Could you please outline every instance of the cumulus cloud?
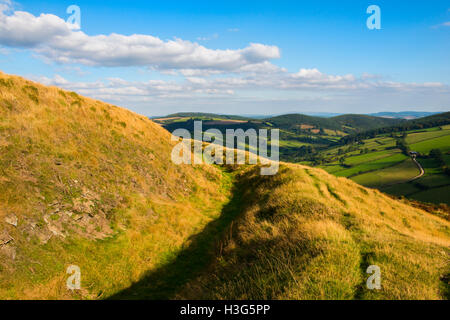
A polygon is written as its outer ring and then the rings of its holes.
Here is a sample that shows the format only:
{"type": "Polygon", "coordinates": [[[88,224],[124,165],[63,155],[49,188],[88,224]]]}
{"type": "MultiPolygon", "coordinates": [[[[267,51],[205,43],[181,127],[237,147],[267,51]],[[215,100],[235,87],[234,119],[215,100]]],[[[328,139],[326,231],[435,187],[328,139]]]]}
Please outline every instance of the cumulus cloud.
{"type": "Polygon", "coordinates": [[[146,66],[161,70],[178,69],[193,70],[191,69],[214,70],[224,72],[239,72],[240,68],[262,63],[266,63],[271,60],[280,58],[280,52],[279,47],[256,43],[251,43],[247,48],[232,50],[210,49],[197,43],[181,39],[163,40],[155,36],[139,34],[127,35],[115,34],[90,36],[81,31],[73,31],[70,25],[60,18],[51,14],[43,14],[35,16],[27,12],[15,11],[9,16],[6,12],[10,7],[3,5],[0,10],[0,44],[8,47],[29,48],[48,59],[60,63],[77,63],[90,66],[105,66],[109,67],[130,66],[146,66]]]}
{"type": "Polygon", "coordinates": [[[358,78],[351,75],[341,76],[326,75],[315,69],[301,69],[298,73],[292,74],[285,72],[281,72],[276,75],[255,75],[228,77],[201,77],[191,76],[179,81],[170,80],[130,81],[118,78],[110,78],[104,81],[88,82],[71,82],[58,75],[51,79],[44,77],[35,79],[47,85],[54,85],[79,92],[85,95],[100,99],[116,101],[128,101],[128,99],[139,99],[146,101],[162,98],[178,98],[191,99],[201,96],[229,97],[235,95],[237,91],[251,91],[256,89],[265,91],[270,90],[280,90],[298,92],[335,92],[342,94],[351,92],[355,94],[394,93],[411,93],[440,94],[449,95],[449,86],[439,83],[400,83],[396,82],[366,79],[362,77],[358,78]]]}
{"type": "Polygon", "coordinates": [[[11,1],[0,1],[0,52],[5,50],[1,45],[7,48],[25,48],[44,58],[61,64],[56,72],[82,75],[84,68],[80,69],[78,65],[112,67],[141,66],[140,70],[156,70],[174,80],[130,81],[118,78],[111,78],[90,82],[73,82],[59,75],[49,78],[34,78],[41,83],[54,85],[78,92],[84,95],[126,106],[145,105],[161,106],[169,104],[185,106],[189,102],[193,107],[230,101],[230,105],[240,105],[236,101],[253,104],[258,108],[259,103],[267,105],[274,103],[293,103],[299,99],[306,103],[332,101],[342,106],[343,96],[348,102],[357,101],[378,103],[383,96],[388,103],[396,99],[406,106],[412,101],[429,101],[448,102],[450,94],[449,86],[441,83],[402,83],[384,80],[381,76],[364,73],[360,76],[349,74],[339,75],[327,74],[315,68],[300,69],[296,72],[291,72],[273,64],[271,60],[280,58],[281,54],[279,47],[256,43],[251,43],[245,48],[230,50],[211,49],[197,43],[181,39],[163,40],[155,36],[138,34],[130,35],[113,34],[107,35],[88,35],[81,31],[71,30],[70,25],[55,15],[43,14],[36,16],[26,12],[11,10],[11,1]]]}
{"type": "MultiPolygon", "coordinates": [[[[347,112],[361,112],[361,106],[375,110],[382,110],[386,105],[401,110],[400,106],[416,107],[419,111],[425,106],[434,106],[434,110],[444,110],[450,98],[449,86],[438,83],[400,83],[377,80],[377,81],[356,78],[352,81],[342,79],[341,83],[331,82],[327,85],[305,83],[305,79],[297,79],[288,73],[281,73],[276,76],[218,77],[187,77],[179,81],[166,80],[132,81],[116,78],[92,82],[71,82],[58,75],[50,79],[43,77],[34,79],[48,85],[56,85],[98,99],[127,107],[145,114],[161,115],[177,111],[184,111],[194,108],[199,111],[210,111],[213,105],[216,112],[239,113],[245,108],[246,112],[264,113],[273,113],[274,107],[280,112],[297,112],[301,110],[312,111],[342,112],[342,106],[346,106],[347,112]],[[279,90],[282,95],[265,94],[272,90],[279,90]]],[[[305,75],[321,78],[315,69],[298,72],[305,75]]]]}

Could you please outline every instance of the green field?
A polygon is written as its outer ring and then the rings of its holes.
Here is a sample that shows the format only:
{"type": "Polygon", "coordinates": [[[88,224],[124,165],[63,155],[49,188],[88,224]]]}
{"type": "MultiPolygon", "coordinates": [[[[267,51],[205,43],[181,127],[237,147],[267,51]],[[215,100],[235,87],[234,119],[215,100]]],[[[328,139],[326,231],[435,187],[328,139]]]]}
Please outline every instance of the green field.
{"type": "Polygon", "coordinates": [[[410,198],[420,201],[425,202],[430,202],[440,204],[440,203],[444,203],[450,205],[450,201],[449,197],[450,191],[450,185],[449,185],[441,187],[431,189],[424,191],[420,192],[410,195],[410,198]]]}
{"type": "Polygon", "coordinates": [[[357,165],[365,163],[371,161],[373,161],[385,158],[393,155],[395,153],[393,152],[380,151],[378,152],[374,152],[350,157],[345,160],[345,164],[350,165],[357,165]]]}
{"type": "Polygon", "coordinates": [[[417,167],[411,159],[407,159],[400,163],[391,167],[359,175],[352,177],[352,180],[356,182],[365,186],[372,187],[380,187],[393,184],[403,183],[412,179],[420,173],[417,167]]]}
{"type": "Polygon", "coordinates": [[[386,168],[391,167],[403,161],[408,158],[408,157],[400,153],[396,153],[396,154],[384,157],[380,159],[371,161],[369,160],[356,166],[350,168],[335,172],[334,174],[338,176],[345,177],[349,177],[363,173],[367,172],[376,171],[386,168]]]}
{"type": "Polygon", "coordinates": [[[443,153],[450,151],[450,130],[446,130],[443,132],[448,132],[449,134],[445,136],[443,136],[433,139],[431,139],[419,142],[411,145],[411,150],[413,150],[422,153],[428,153],[430,150],[435,149],[441,149],[443,153]]]}
{"type": "Polygon", "coordinates": [[[406,134],[405,141],[409,150],[420,152],[418,159],[425,171],[424,176],[411,182],[419,173],[417,166],[396,147],[396,141],[401,135],[388,136],[383,134],[371,139],[363,140],[361,143],[343,147],[334,147],[322,153],[332,161],[321,166],[324,170],[337,176],[349,177],[356,182],[365,186],[377,188],[384,192],[397,196],[403,196],[423,202],[442,203],[450,204],[449,193],[450,177],[444,173],[442,168],[435,159],[429,156],[431,149],[440,149],[443,154],[443,158],[446,165],[450,165],[450,154],[446,154],[450,151],[450,125],[410,131],[406,134]]]}
{"type": "Polygon", "coordinates": [[[409,144],[413,144],[428,140],[437,138],[443,136],[449,135],[450,134],[449,130],[434,130],[432,131],[423,132],[411,133],[407,135],[406,142],[409,144]]]}

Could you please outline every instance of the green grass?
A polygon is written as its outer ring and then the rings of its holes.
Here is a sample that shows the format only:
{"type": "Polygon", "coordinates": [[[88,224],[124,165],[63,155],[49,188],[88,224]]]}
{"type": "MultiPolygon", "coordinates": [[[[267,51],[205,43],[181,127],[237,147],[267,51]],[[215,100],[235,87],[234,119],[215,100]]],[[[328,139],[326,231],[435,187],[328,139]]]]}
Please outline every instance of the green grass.
{"type": "Polygon", "coordinates": [[[442,203],[446,203],[444,204],[450,205],[450,200],[449,196],[450,192],[450,185],[440,187],[412,194],[410,198],[424,202],[438,203],[436,204],[442,203]]]}
{"type": "MultiPolygon", "coordinates": [[[[417,193],[426,191],[430,189],[450,184],[450,177],[443,175],[443,171],[433,158],[419,157],[418,159],[425,171],[425,176],[413,183],[404,183],[417,175],[417,170],[412,163],[407,161],[408,157],[402,154],[395,147],[396,139],[383,134],[374,138],[365,140],[362,144],[354,145],[359,149],[346,153],[348,146],[335,147],[321,152],[321,154],[333,162],[319,166],[328,172],[338,176],[349,177],[353,180],[365,186],[376,187],[392,195],[409,197],[417,193]],[[338,158],[344,156],[344,165],[339,164],[338,158]],[[343,155],[337,155],[339,148],[345,151],[343,155]],[[360,155],[360,150],[370,151],[360,155]]],[[[440,127],[435,127],[422,130],[415,130],[408,132],[406,140],[409,145],[410,150],[417,151],[426,155],[434,148],[440,148],[444,154],[443,158],[448,166],[450,162],[450,154],[446,154],[450,149],[450,125],[440,127]]],[[[436,201],[442,201],[441,197],[437,196],[436,201]]],[[[432,197],[422,197],[431,200],[435,199],[432,197]]],[[[429,190],[426,194],[432,194],[429,190]]]]}
{"type": "Polygon", "coordinates": [[[389,156],[373,161],[360,164],[351,168],[342,170],[334,173],[336,175],[342,177],[348,177],[371,171],[375,171],[389,167],[393,166],[403,161],[409,157],[399,153],[389,156]]]}
{"type": "Polygon", "coordinates": [[[386,187],[380,187],[380,190],[386,193],[396,196],[407,196],[421,191],[421,189],[416,186],[416,184],[415,184],[411,182],[407,183],[401,183],[386,187]]]}
{"type": "Polygon", "coordinates": [[[413,144],[410,145],[411,150],[413,150],[422,153],[427,154],[433,149],[441,149],[443,153],[450,151],[450,133],[449,135],[443,136],[428,140],[413,144]]]}
{"type": "Polygon", "coordinates": [[[413,144],[432,139],[448,135],[450,135],[450,130],[433,130],[435,131],[431,131],[416,133],[409,133],[405,141],[409,144],[413,144]]]}
{"type": "Polygon", "coordinates": [[[383,150],[384,151],[373,152],[365,154],[350,157],[345,159],[345,164],[354,166],[357,165],[369,162],[373,162],[373,161],[385,158],[393,155],[395,152],[391,150],[387,151],[383,150]]]}
{"type": "Polygon", "coordinates": [[[356,182],[365,186],[374,187],[379,187],[388,185],[392,184],[401,183],[409,180],[413,178],[419,174],[419,171],[417,167],[411,159],[407,159],[402,162],[392,167],[363,174],[352,177],[352,180],[356,182]]]}

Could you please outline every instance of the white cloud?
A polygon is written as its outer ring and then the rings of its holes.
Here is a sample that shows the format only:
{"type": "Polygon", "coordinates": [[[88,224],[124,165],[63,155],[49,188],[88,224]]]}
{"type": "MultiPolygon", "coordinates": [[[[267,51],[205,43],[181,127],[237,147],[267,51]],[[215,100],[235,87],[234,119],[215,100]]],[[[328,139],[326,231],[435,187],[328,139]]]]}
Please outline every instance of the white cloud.
{"type": "Polygon", "coordinates": [[[316,79],[329,78],[333,79],[327,84],[314,82],[310,83],[304,79],[296,79],[292,74],[280,72],[276,76],[268,75],[221,77],[188,77],[180,81],[161,80],[139,81],[129,81],[118,78],[110,78],[102,81],[88,82],[71,82],[58,75],[50,79],[43,77],[34,79],[48,85],[56,85],[81,94],[126,107],[144,114],[162,115],[178,111],[194,110],[201,111],[211,111],[227,113],[257,113],[292,112],[311,111],[342,112],[344,107],[346,112],[360,112],[364,110],[380,111],[384,109],[401,110],[407,105],[409,109],[422,110],[431,107],[435,110],[447,110],[450,97],[450,86],[439,83],[399,83],[390,81],[368,80],[362,78],[344,78],[336,82],[335,77],[326,75],[315,69],[299,71],[299,73],[316,79]]]}
{"type": "Polygon", "coordinates": [[[176,69],[190,69],[213,70],[225,72],[234,72],[243,67],[266,62],[270,60],[280,58],[280,51],[278,47],[263,44],[251,43],[247,48],[232,50],[210,49],[197,43],[180,39],[167,40],[165,41],[155,36],[139,34],[127,35],[115,34],[90,36],[81,31],[71,30],[70,25],[60,18],[51,14],[42,14],[37,17],[29,13],[21,11],[15,11],[10,15],[5,14],[6,6],[3,6],[0,15],[0,44],[8,47],[30,48],[47,59],[60,63],[76,63],[91,66],[105,66],[109,67],[130,66],[146,66],[161,70],[176,69]]]}
{"type": "Polygon", "coordinates": [[[203,37],[197,37],[197,40],[200,41],[209,41],[214,39],[218,39],[219,37],[220,36],[216,33],[211,36],[203,37]]]}
{"type": "Polygon", "coordinates": [[[56,16],[49,14],[43,14],[38,17],[36,17],[26,12],[17,11],[11,16],[4,15],[3,10],[0,14],[0,43],[3,45],[13,47],[34,47],[58,36],[70,36],[70,31],[64,21],[56,16]]]}
{"type": "Polygon", "coordinates": [[[11,11],[10,1],[0,1],[0,45],[12,48],[26,48],[47,60],[63,64],[57,67],[55,72],[81,76],[84,68],[80,69],[78,65],[115,67],[124,66],[140,66],[139,70],[155,70],[173,80],[130,81],[118,78],[110,78],[93,82],[72,82],[59,75],[49,78],[34,78],[44,84],[55,85],[95,98],[134,108],[138,105],[164,106],[169,104],[181,106],[186,110],[202,105],[227,104],[236,106],[253,105],[257,109],[260,105],[287,104],[293,106],[299,101],[314,104],[310,101],[333,103],[337,106],[357,101],[375,105],[385,99],[385,103],[396,100],[398,104],[407,105],[413,102],[433,101],[448,105],[450,94],[449,86],[441,83],[403,83],[387,81],[378,75],[363,74],[359,77],[351,74],[338,75],[326,74],[314,68],[291,72],[270,62],[281,57],[280,49],[275,46],[253,43],[242,49],[228,50],[211,49],[197,43],[180,39],[165,40],[149,35],[127,35],[115,34],[90,36],[81,31],[71,30],[69,25],[60,18],[50,14],[33,15],[22,11],[11,11]]]}
{"type": "Polygon", "coordinates": [[[127,97],[152,99],[172,97],[182,97],[190,99],[206,94],[220,96],[236,95],[236,91],[243,92],[251,92],[255,90],[259,92],[265,92],[271,90],[299,92],[337,92],[341,94],[358,94],[379,92],[383,93],[402,93],[413,92],[431,94],[443,94],[448,95],[450,91],[448,86],[441,83],[402,83],[387,81],[358,78],[352,75],[342,76],[326,75],[315,69],[301,69],[298,73],[292,74],[284,71],[275,75],[264,75],[224,77],[206,77],[190,76],[181,81],[167,80],[132,81],[117,78],[110,78],[103,81],[89,82],[70,82],[58,75],[51,79],[43,77],[35,79],[47,85],[54,85],[79,92],[85,95],[100,99],[105,98],[117,101],[125,101],[127,97]]]}

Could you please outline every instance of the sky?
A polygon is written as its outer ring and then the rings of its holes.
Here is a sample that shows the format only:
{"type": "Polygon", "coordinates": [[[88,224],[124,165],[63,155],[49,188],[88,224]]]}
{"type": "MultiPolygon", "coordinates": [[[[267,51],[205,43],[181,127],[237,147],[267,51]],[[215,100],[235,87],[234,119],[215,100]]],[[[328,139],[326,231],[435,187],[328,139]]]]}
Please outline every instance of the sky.
{"type": "Polygon", "coordinates": [[[353,1],[267,1],[261,0],[167,1],[77,1],[0,0],[0,71],[19,75],[49,85],[55,85],[150,116],[159,116],[182,111],[209,112],[227,114],[269,114],[322,112],[333,113],[370,113],[384,111],[448,111],[450,107],[450,1],[389,0],[353,1]],[[380,9],[380,29],[369,29],[367,23],[374,12],[366,12],[372,4],[380,9]],[[72,4],[80,9],[79,26],[69,19],[76,12],[67,10],[72,4]]]}

